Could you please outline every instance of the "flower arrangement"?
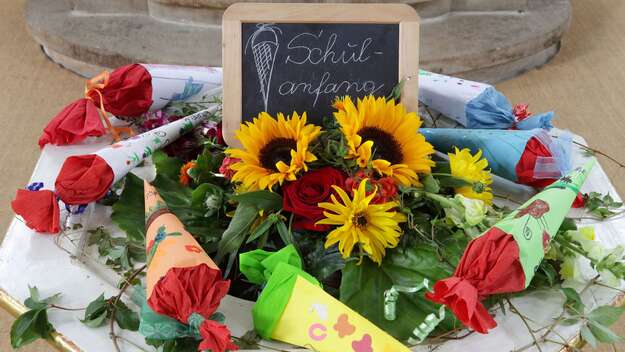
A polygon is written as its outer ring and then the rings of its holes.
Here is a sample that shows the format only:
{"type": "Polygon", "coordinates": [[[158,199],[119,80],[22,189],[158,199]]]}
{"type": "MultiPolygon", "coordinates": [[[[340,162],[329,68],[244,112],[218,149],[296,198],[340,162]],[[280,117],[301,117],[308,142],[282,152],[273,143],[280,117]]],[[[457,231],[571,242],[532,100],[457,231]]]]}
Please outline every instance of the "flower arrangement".
{"type": "MultiPolygon", "coordinates": [[[[223,142],[218,116],[200,124],[189,134],[162,151],[153,152],[152,158],[157,174],[152,184],[200,247],[197,251],[208,255],[230,283],[228,294],[254,301],[260,300],[268,276],[283,269],[263,261],[289,253],[288,262],[297,264],[309,282],[401,342],[418,343],[428,336],[437,339],[463,330],[463,323],[452,314],[446,314],[431,293],[424,294],[428,283],[445,279],[453,275],[469,243],[510,214],[510,209],[496,205],[488,161],[478,152],[456,148],[447,154],[448,159],[437,157],[433,147],[420,131],[422,121],[416,113],[408,111],[393,99],[368,96],[357,100],[346,97],[337,98],[333,105],[335,112],[319,126],[308,124],[306,112],[271,115],[265,112],[243,124],[236,135],[241,147],[227,147],[223,142]],[[250,261],[263,267],[251,277],[249,270],[250,261]],[[420,322],[431,322],[419,331],[420,322]],[[401,311],[395,311],[396,304],[401,304],[401,311]]],[[[577,263],[580,257],[587,258],[598,274],[589,284],[602,284],[605,277],[613,285],[625,277],[621,249],[598,249],[591,228],[578,229],[572,220],[566,220],[551,241],[545,241],[545,254],[531,282],[522,292],[546,288],[556,290],[580,278],[577,263]]],[[[141,253],[145,246],[143,183],[136,175],[128,174],[101,203],[112,206],[112,221],[126,233],[126,237],[114,237],[104,228],[92,229],[90,242],[115,270],[134,280],[138,274],[136,267],[147,259],[141,253]]],[[[566,318],[583,323],[600,342],[616,341],[605,332],[605,319],[589,319],[580,297],[565,286],[562,291],[576,305],[567,300],[566,318]]],[[[92,327],[121,317],[137,316],[118,299],[98,297],[92,304],[100,310],[87,309],[83,322],[92,327]]],[[[586,195],[587,208],[595,214],[611,215],[621,204],[597,194],[586,195]]],[[[150,344],[172,351],[182,347],[196,349],[201,342],[185,336],[172,340],[149,339],[150,344]]],[[[228,340],[227,321],[213,337],[206,333],[201,335],[220,350],[236,349],[228,340]]],[[[137,120],[147,130],[177,118],[160,114],[137,120]]],[[[231,337],[238,346],[250,347],[261,343],[256,332],[231,337]]],[[[511,293],[503,292],[484,300],[485,309],[495,309],[506,302],[511,293]]],[[[345,316],[337,322],[340,335],[353,330],[345,316]]],[[[224,322],[219,313],[209,310],[207,323],[224,322]]],[[[365,336],[351,346],[360,346],[371,342],[365,336]]],[[[186,105],[183,115],[197,111],[186,105]]],[[[564,321],[564,314],[554,325],[564,321]]],[[[137,324],[127,327],[137,331],[137,324]]]]}

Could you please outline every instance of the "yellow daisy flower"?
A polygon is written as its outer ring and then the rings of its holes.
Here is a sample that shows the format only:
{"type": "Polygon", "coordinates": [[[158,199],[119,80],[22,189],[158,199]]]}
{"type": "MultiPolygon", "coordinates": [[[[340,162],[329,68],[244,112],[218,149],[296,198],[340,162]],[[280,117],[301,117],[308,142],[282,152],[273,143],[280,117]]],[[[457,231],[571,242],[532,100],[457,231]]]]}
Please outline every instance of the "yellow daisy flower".
{"type": "Polygon", "coordinates": [[[322,128],[306,123],[306,112],[299,116],[295,111],[291,117],[286,117],[281,113],[277,114],[277,120],[264,111],[251,122],[245,122],[236,133],[236,138],[241,142],[243,149],[229,149],[225,151],[228,156],[241,159],[241,161],[230,166],[234,173],[232,181],[241,183],[246,192],[263,189],[270,189],[276,184],[281,184],[286,180],[295,181],[299,172],[308,170],[307,164],[318,159],[308,150],[308,146],[320,133],[322,128]]]}
{"type": "Polygon", "coordinates": [[[370,204],[378,190],[374,190],[371,194],[366,195],[366,189],[367,179],[360,181],[358,189],[354,191],[353,199],[340,187],[332,186],[340,199],[339,201],[334,194],[331,198],[332,202],[319,203],[318,206],[329,211],[324,211],[325,218],[316,223],[321,224],[340,226],[328,234],[325,244],[325,249],[338,242],[338,248],[344,258],[348,258],[356,245],[363,251],[367,253],[374,262],[380,264],[385,254],[385,248],[395,248],[402,233],[399,223],[406,221],[406,216],[399,212],[391,210],[399,206],[399,202],[393,201],[380,204],[370,204]]]}
{"type": "Polygon", "coordinates": [[[482,151],[480,150],[473,156],[469,149],[461,149],[455,148],[455,153],[448,153],[450,160],[450,169],[453,176],[463,179],[474,184],[471,186],[467,186],[455,188],[455,192],[469,198],[482,200],[488,204],[492,204],[493,196],[491,188],[487,186],[492,183],[491,170],[487,170],[488,166],[488,161],[482,158],[482,151]]]}
{"type": "Polygon", "coordinates": [[[367,96],[354,104],[350,96],[337,99],[333,105],[337,110],[334,114],[347,141],[349,151],[347,157],[356,160],[360,168],[371,167],[376,170],[379,174],[392,177],[397,183],[404,185],[420,185],[417,173],[430,173],[434,163],[429,156],[435,152],[432,145],[426,141],[424,136],[418,132],[422,122],[415,112],[407,113],[402,104],[397,104],[392,100],[388,101],[382,97],[367,96]]]}

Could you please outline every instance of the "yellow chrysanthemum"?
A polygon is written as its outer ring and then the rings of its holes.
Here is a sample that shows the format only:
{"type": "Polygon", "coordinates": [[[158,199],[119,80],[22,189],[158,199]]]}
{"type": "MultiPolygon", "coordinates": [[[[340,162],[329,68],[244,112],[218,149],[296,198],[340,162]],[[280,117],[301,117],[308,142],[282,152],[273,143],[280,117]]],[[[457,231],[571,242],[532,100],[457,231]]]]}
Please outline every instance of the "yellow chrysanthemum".
{"type": "Polygon", "coordinates": [[[482,150],[478,151],[475,155],[472,155],[469,149],[461,149],[455,148],[455,153],[448,153],[450,160],[450,169],[453,176],[463,179],[474,184],[471,186],[467,186],[456,188],[455,192],[469,198],[482,200],[488,204],[492,204],[493,195],[489,186],[492,182],[490,170],[487,170],[488,166],[488,161],[482,158],[482,150]]]}
{"type": "Polygon", "coordinates": [[[415,112],[407,113],[402,104],[397,104],[392,100],[388,101],[382,97],[367,96],[354,104],[350,96],[335,100],[334,106],[337,110],[334,114],[346,138],[349,150],[347,157],[351,159],[356,159],[359,167],[364,168],[370,166],[382,175],[390,176],[398,183],[404,185],[419,185],[418,173],[430,173],[434,163],[429,156],[435,152],[433,148],[418,131],[422,122],[415,112]]]}
{"type": "Polygon", "coordinates": [[[338,201],[335,195],[331,195],[332,202],[319,203],[318,206],[329,211],[324,211],[325,219],[319,220],[317,224],[335,225],[339,227],[331,231],[326,238],[325,247],[327,248],[338,242],[338,248],[345,259],[349,257],[355,245],[359,245],[362,250],[367,253],[374,262],[380,264],[385,254],[385,248],[395,248],[402,233],[399,223],[407,221],[405,215],[399,212],[391,210],[399,206],[399,203],[394,201],[381,204],[370,204],[378,190],[374,190],[371,194],[366,195],[366,187],[367,179],[360,181],[358,189],[353,191],[355,192],[352,200],[345,191],[339,187],[332,186],[340,198],[338,201]]]}
{"type": "Polygon", "coordinates": [[[232,181],[241,182],[244,190],[251,191],[262,189],[270,189],[276,184],[282,184],[285,180],[292,181],[296,180],[298,172],[307,171],[307,163],[318,160],[308,149],[308,145],[321,133],[321,128],[310,124],[306,124],[306,112],[300,116],[294,112],[292,116],[285,118],[283,114],[279,113],[276,120],[266,112],[262,112],[253,121],[242,124],[240,130],[236,132],[236,138],[241,142],[243,149],[227,149],[225,154],[242,160],[230,166],[234,173],[232,181]]]}

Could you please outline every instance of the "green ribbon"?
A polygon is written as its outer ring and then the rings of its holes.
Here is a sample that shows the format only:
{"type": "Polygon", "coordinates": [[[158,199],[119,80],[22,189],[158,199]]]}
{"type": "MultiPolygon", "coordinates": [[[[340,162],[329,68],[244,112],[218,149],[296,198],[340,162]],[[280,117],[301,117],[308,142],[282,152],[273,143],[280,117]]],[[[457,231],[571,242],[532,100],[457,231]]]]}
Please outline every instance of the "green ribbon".
{"type": "MultiPolygon", "coordinates": [[[[429,287],[429,280],[426,277],[420,284],[411,287],[398,285],[394,285],[389,289],[384,292],[384,316],[386,320],[392,321],[397,318],[396,311],[396,306],[400,293],[413,294],[425,288],[427,291],[431,291],[429,287]]],[[[412,336],[407,340],[411,344],[417,344],[423,342],[427,337],[438,325],[445,317],[445,307],[441,304],[438,314],[432,313],[426,316],[423,322],[421,322],[412,332],[412,336]]]]}
{"type": "Polygon", "coordinates": [[[260,249],[240,254],[239,257],[239,266],[240,270],[250,282],[260,285],[268,281],[278,264],[283,263],[290,264],[298,269],[302,269],[302,261],[297,251],[293,245],[289,245],[276,252],[270,252],[260,249]]]}

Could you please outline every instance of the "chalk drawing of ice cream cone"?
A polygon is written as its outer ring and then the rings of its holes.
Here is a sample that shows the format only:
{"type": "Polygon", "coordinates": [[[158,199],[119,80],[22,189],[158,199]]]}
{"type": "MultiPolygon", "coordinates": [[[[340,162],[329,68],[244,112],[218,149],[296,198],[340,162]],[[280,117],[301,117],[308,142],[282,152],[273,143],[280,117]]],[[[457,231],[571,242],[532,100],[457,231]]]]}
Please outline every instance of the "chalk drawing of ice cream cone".
{"type": "Polygon", "coordinates": [[[269,94],[272,75],[277,52],[279,47],[278,35],[282,33],[279,27],[272,24],[258,24],[256,30],[248,40],[245,49],[245,54],[248,55],[248,49],[251,49],[258,77],[260,88],[260,92],[262,96],[264,105],[264,111],[268,111],[269,94]]]}

